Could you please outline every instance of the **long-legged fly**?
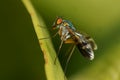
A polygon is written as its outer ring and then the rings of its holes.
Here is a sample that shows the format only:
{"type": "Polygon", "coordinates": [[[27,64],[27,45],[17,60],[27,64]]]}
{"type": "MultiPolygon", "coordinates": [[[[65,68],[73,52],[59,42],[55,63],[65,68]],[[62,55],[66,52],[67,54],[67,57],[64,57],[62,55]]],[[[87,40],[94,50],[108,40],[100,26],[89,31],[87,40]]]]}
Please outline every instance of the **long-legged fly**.
{"type": "Polygon", "coordinates": [[[66,69],[69,61],[76,46],[77,46],[78,49],[82,55],[90,60],[93,60],[94,58],[94,53],[93,51],[97,49],[97,46],[94,40],[89,36],[88,35],[77,31],[76,29],[70,21],[62,19],[61,17],[57,17],[57,18],[54,23],[52,27],[54,29],[52,30],[58,29],[57,33],[54,35],[55,36],[57,34],[59,34],[61,41],[58,51],[57,56],[56,55],[54,63],[56,63],[56,60],[60,52],[61,48],[63,44],[63,43],[68,44],[73,44],[72,46],[67,60],[66,63],[64,71],[66,72],[66,69]]]}
{"type": "MultiPolygon", "coordinates": [[[[61,43],[59,47],[58,54],[58,56],[63,43],[67,44],[69,43],[73,44],[73,47],[66,62],[66,65],[65,70],[66,72],[66,68],[72,54],[75,48],[76,45],[78,49],[82,55],[90,60],[93,60],[94,58],[94,54],[93,50],[96,50],[97,49],[97,45],[96,45],[94,40],[89,36],[86,34],[81,33],[77,31],[75,27],[74,27],[70,21],[62,19],[61,17],[58,17],[54,23],[52,28],[54,29],[58,29],[58,33],[61,39],[61,43]]],[[[55,59],[55,63],[56,61],[57,56],[55,59]]]]}

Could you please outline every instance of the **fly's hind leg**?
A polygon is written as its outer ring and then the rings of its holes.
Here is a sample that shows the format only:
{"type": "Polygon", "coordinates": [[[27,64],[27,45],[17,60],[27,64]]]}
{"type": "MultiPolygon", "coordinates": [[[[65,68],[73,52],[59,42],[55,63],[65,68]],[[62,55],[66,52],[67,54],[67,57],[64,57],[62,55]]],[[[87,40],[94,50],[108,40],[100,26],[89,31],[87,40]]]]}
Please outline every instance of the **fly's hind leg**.
{"type": "Polygon", "coordinates": [[[66,75],[66,72],[68,65],[69,62],[74,50],[75,50],[75,46],[77,45],[73,44],[70,48],[69,54],[67,60],[65,64],[64,72],[66,75]]]}

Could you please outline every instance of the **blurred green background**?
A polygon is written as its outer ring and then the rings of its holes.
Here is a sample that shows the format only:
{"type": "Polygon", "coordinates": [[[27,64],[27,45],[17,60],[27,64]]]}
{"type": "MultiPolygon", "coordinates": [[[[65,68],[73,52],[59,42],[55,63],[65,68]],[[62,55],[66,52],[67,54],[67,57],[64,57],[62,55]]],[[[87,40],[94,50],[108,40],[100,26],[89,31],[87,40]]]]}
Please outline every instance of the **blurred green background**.
{"type": "MultiPolygon", "coordinates": [[[[59,0],[61,1],[53,0],[32,0],[32,3],[37,11],[39,12],[47,26],[50,28],[55,20],[56,16],[61,16],[66,19],[71,21],[74,25],[79,31],[83,31],[87,33],[92,36],[95,40],[98,46],[98,50],[96,51],[95,52],[95,59],[92,61],[87,60],[81,56],[80,52],[76,49],[70,61],[66,74],[69,80],[120,80],[120,57],[119,59],[120,53],[120,1],[118,0],[64,0],[59,0]]],[[[0,80],[41,80],[41,76],[45,76],[44,69],[44,61],[42,53],[39,47],[38,41],[36,36],[30,16],[27,11],[26,9],[20,0],[9,0],[7,1],[1,1],[0,4],[0,26],[1,24],[0,31],[0,60],[0,80]]],[[[53,39],[53,43],[57,52],[58,49],[59,48],[55,47],[60,45],[55,41],[59,39],[53,39]]],[[[66,51],[63,48],[62,52],[66,51]]]]}

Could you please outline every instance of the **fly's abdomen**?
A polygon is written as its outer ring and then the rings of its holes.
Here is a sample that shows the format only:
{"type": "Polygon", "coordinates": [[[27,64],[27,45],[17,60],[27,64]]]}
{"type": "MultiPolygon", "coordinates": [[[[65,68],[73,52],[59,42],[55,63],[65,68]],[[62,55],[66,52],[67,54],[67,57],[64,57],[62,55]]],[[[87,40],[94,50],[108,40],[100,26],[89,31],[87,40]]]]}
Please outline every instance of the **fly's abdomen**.
{"type": "Polygon", "coordinates": [[[87,44],[89,45],[84,45],[79,43],[76,45],[81,54],[86,58],[90,59],[88,60],[93,60],[94,58],[94,53],[91,47],[88,47],[91,45],[87,44]]]}

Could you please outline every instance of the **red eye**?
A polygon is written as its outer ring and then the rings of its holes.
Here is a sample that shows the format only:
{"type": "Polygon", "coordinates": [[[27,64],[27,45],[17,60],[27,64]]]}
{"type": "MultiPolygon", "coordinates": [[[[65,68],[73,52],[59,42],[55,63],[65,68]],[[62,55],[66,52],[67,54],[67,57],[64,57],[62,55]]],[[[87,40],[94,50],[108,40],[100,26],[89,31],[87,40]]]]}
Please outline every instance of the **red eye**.
{"type": "Polygon", "coordinates": [[[57,25],[58,24],[62,23],[62,19],[60,17],[57,21],[57,25]]]}

